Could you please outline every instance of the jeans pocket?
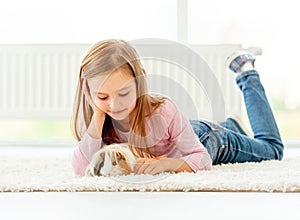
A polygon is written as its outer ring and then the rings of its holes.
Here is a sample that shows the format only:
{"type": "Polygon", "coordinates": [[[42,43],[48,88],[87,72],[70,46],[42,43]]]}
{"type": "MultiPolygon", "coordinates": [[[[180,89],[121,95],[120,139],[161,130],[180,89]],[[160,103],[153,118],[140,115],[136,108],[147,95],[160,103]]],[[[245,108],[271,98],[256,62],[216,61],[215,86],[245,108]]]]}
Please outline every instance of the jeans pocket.
{"type": "Polygon", "coordinates": [[[224,144],[224,139],[226,139],[225,133],[226,129],[219,125],[214,123],[203,121],[202,123],[206,125],[211,130],[205,135],[209,137],[203,142],[202,142],[205,147],[208,151],[213,161],[213,163],[214,165],[218,163],[219,162],[222,157],[223,159],[226,150],[226,146],[224,144]]]}
{"type": "Polygon", "coordinates": [[[211,127],[207,124],[202,121],[195,120],[191,120],[190,122],[194,131],[194,132],[198,137],[198,138],[202,144],[209,136],[209,134],[211,130],[211,127]]]}

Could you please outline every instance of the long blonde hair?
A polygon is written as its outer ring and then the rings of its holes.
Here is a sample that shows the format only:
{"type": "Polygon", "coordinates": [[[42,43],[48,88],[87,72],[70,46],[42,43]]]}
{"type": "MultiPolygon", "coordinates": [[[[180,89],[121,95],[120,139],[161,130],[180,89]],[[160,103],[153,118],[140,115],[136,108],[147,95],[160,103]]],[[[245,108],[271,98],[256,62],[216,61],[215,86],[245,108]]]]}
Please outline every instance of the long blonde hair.
{"type": "MultiPolygon", "coordinates": [[[[154,96],[149,95],[146,80],[145,71],[141,63],[138,55],[135,49],[130,44],[122,40],[110,39],[108,40],[101,41],[91,46],[82,60],[79,72],[78,80],[73,109],[73,114],[71,120],[71,128],[72,134],[77,141],[80,141],[85,131],[90,124],[93,114],[93,109],[89,104],[83,92],[83,78],[89,79],[100,75],[109,74],[120,68],[126,68],[130,70],[135,78],[137,94],[136,106],[134,110],[133,119],[131,125],[131,129],[128,143],[130,147],[137,156],[151,155],[148,147],[145,121],[147,117],[151,116],[152,112],[164,101],[164,97],[154,96]],[[134,134],[135,132],[139,135],[134,134]]],[[[105,122],[104,122],[102,134],[102,141],[106,144],[110,144],[113,142],[118,142],[119,140],[113,126],[111,117],[106,114],[105,122]]]]}

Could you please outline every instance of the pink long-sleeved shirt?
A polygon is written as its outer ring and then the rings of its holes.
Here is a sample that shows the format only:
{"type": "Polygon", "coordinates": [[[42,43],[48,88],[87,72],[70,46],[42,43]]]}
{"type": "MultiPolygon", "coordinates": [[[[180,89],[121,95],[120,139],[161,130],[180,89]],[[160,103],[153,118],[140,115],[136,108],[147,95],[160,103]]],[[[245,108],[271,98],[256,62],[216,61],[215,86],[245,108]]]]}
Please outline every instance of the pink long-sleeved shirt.
{"type": "MultiPolygon", "coordinates": [[[[212,160],[206,149],[199,140],[189,122],[182,114],[174,102],[168,99],[166,99],[146,121],[147,140],[149,146],[156,146],[148,148],[151,153],[156,156],[165,155],[172,158],[181,158],[190,166],[193,171],[204,170],[209,170],[212,166],[212,160]]],[[[94,153],[100,149],[103,145],[102,140],[93,138],[86,132],[85,132],[82,138],[78,143],[73,153],[72,162],[72,166],[75,173],[79,175],[84,175],[86,167],[87,167],[94,153]]],[[[128,142],[129,132],[124,132],[115,128],[121,142],[128,142]]]]}

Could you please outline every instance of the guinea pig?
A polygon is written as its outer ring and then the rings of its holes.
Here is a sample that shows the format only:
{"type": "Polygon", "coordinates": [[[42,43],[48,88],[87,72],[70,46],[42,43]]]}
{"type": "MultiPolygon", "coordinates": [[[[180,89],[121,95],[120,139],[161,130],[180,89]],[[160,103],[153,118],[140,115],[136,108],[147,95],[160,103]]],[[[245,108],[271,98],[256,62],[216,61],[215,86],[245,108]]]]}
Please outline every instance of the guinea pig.
{"type": "Polygon", "coordinates": [[[129,148],[127,143],[119,143],[115,144],[106,145],[102,148],[96,152],[94,154],[90,162],[85,171],[85,175],[90,176],[110,176],[123,175],[127,175],[133,172],[136,164],[139,158],[136,157],[129,148]]]}

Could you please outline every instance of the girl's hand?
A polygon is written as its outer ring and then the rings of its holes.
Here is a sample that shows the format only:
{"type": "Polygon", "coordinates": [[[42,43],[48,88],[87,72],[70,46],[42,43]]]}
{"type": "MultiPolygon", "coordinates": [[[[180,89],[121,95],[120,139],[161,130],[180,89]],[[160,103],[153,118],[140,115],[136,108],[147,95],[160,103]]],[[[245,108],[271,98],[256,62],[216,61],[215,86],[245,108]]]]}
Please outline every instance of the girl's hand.
{"type": "Polygon", "coordinates": [[[135,167],[134,172],[136,174],[149,174],[154,175],[163,172],[174,172],[176,173],[185,171],[188,172],[194,172],[188,164],[183,160],[179,158],[170,158],[163,156],[156,158],[143,158],[138,161],[135,167]]]}
{"type": "Polygon", "coordinates": [[[95,104],[90,93],[90,90],[87,83],[87,79],[85,78],[81,79],[84,81],[82,83],[83,87],[83,91],[85,98],[91,107],[93,108],[94,114],[96,114],[96,115],[105,117],[105,113],[95,105],[95,104]]]}
{"type": "Polygon", "coordinates": [[[89,105],[93,108],[93,112],[94,112],[90,123],[87,130],[88,134],[92,137],[96,139],[101,138],[102,134],[103,126],[105,119],[106,115],[105,112],[104,112],[96,106],[91,96],[89,87],[88,86],[86,78],[83,78],[82,81],[82,86],[83,94],[85,98],[89,105]]]}
{"type": "Polygon", "coordinates": [[[136,174],[149,174],[154,175],[163,172],[173,171],[171,167],[172,167],[172,158],[171,158],[164,157],[159,159],[155,158],[141,158],[137,163],[135,167],[134,172],[136,174]]]}

